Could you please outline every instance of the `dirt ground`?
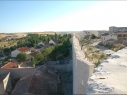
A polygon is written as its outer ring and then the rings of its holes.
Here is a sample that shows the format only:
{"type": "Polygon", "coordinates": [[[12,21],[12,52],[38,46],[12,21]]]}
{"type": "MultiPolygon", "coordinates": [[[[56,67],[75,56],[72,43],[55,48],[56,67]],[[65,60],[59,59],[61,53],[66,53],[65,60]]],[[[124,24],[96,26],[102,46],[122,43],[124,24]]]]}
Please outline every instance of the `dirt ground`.
{"type": "Polygon", "coordinates": [[[13,36],[11,35],[17,36],[17,38],[25,37],[27,34],[25,33],[8,33],[10,34],[6,33],[7,34],[1,33],[0,35],[0,39],[1,39],[7,36],[13,36]]]}

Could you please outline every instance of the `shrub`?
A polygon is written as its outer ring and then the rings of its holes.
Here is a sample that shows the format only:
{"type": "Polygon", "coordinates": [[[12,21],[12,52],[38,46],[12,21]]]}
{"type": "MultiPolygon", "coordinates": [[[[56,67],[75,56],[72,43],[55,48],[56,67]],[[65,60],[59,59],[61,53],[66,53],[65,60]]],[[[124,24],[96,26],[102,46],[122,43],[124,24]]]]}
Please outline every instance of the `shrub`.
{"type": "Polygon", "coordinates": [[[94,63],[96,67],[102,62],[99,60],[98,61],[94,63]]]}

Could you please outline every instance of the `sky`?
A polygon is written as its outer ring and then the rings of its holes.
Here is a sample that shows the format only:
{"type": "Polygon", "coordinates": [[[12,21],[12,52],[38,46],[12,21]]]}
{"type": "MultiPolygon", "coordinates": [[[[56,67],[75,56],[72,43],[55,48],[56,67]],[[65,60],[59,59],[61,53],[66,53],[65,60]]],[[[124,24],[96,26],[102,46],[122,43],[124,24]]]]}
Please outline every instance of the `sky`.
{"type": "Polygon", "coordinates": [[[93,0],[87,1],[88,0],[75,1],[69,0],[71,1],[66,0],[60,1],[57,0],[53,1],[52,0],[46,1],[40,0],[36,1],[32,0],[24,1],[19,0],[19,1],[14,0],[8,1],[9,0],[3,1],[4,0],[0,1],[0,33],[11,32],[34,32],[53,31],[73,31],[92,30],[108,30],[109,26],[126,27],[127,17],[126,8],[127,10],[127,1],[107,1],[109,0],[101,1],[98,0],[94,1],[93,0]]]}

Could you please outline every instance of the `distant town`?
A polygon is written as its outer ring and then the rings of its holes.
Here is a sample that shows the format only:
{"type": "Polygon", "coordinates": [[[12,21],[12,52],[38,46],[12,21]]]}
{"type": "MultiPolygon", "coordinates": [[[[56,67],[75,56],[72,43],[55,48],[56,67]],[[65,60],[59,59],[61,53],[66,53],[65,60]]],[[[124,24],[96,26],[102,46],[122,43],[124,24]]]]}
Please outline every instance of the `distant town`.
{"type": "Polygon", "coordinates": [[[46,32],[12,33],[1,33],[0,36],[0,95],[47,95],[52,94],[56,95],[89,94],[127,94],[127,89],[126,91],[127,85],[126,81],[127,79],[126,75],[127,69],[126,58],[127,50],[127,27],[118,27],[112,26],[107,30],[86,30],[74,32],[46,32]],[[121,84],[118,82],[122,82],[121,84]]]}

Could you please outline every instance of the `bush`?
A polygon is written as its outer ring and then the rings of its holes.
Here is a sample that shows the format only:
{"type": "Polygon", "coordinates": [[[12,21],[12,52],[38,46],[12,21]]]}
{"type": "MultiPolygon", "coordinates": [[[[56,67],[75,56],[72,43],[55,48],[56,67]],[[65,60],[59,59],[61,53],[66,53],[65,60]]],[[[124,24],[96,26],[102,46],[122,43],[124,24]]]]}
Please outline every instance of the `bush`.
{"type": "Polygon", "coordinates": [[[99,60],[98,61],[94,63],[96,67],[102,62],[99,60]]]}
{"type": "Polygon", "coordinates": [[[104,44],[100,42],[98,45],[103,46],[104,46],[104,44]]]}

